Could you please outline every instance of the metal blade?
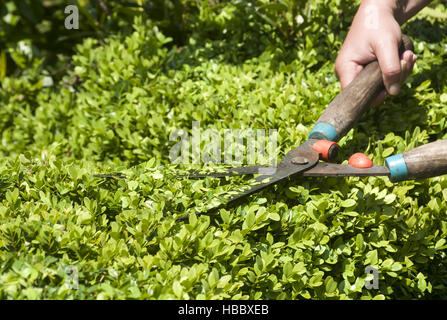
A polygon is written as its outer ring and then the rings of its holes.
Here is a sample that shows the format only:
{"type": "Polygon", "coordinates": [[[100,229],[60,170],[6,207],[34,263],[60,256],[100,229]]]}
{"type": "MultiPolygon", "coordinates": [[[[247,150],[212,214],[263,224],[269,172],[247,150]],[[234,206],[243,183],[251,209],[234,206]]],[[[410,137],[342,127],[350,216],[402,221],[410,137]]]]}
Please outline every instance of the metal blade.
{"type": "Polygon", "coordinates": [[[260,183],[258,184],[252,185],[249,189],[241,192],[233,196],[227,200],[226,205],[230,205],[236,202],[241,199],[245,198],[250,195],[257,192],[262,190],[283,180],[285,180],[290,176],[289,172],[283,171],[278,171],[273,175],[264,175],[258,176],[254,180],[260,183]]]}
{"type": "Polygon", "coordinates": [[[197,170],[191,170],[188,174],[180,175],[176,175],[179,177],[183,177],[191,179],[203,178],[210,177],[214,177],[219,178],[232,176],[260,174],[267,171],[270,167],[260,166],[245,166],[241,167],[227,168],[221,169],[221,172],[217,172],[203,173],[197,170]]]}
{"type": "Polygon", "coordinates": [[[126,177],[126,176],[120,173],[115,173],[113,174],[94,174],[93,177],[100,178],[120,178],[125,179],[126,177]]]}
{"type": "MultiPolygon", "coordinates": [[[[226,205],[230,205],[252,194],[279,182],[297,176],[313,167],[318,163],[319,157],[318,153],[308,148],[305,143],[303,147],[297,148],[289,151],[276,168],[272,167],[267,169],[268,174],[264,174],[259,176],[254,179],[258,184],[252,186],[247,190],[240,193],[228,199],[226,205]],[[306,159],[306,162],[302,164],[295,164],[291,161],[298,156],[301,156],[306,159]]],[[[264,166],[262,170],[266,170],[264,166]]],[[[260,171],[258,166],[257,170],[260,171]]]]}
{"type": "Polygon", "coordinates": [[[215,177],[217,178],[231,176],[260,174],[270,176],[274,175],[279,171],[283,171],[288,173],[288,175],[293,175],[313,167],[318,162],[319,154],[311,148],[313,141],[312,139],[305,142],[297,148],[290,150],[284,157],[277,166],[242,166],[240,167],[217,169],[221,172],[201,172],[198,170],[192,170],[187,174],[177,175],[177,177],[182,177],[194,179],[195,178],[215,177]],[[299,157],[306,160],[301,164],[293,163],[293,159],[299,157]]]}
{"type": "MultiPolygon", "coordinates": [[[[260,175],[254,179],[254,180],[260,183],[251,186],[246,190],[238,193],[226,199],[226,202],[223,203],[204,212],[196,212],[196,214],[209,214],[225,206],[233,205],[243,199],[252,194],[262,190],[272,185],[284,180],[290,179],[313,167],[318,163],[319,157],[318,153],[310,149],[306,143],[298,148],[289,151],[279,164],[278,167],[261,167],[267,174],[260,175]],[[304,164],[295,164],[292,160],[298,156],[305,158],[304,164]]],[[[178,220],[184,220],[188,216],[178,217],[178,220]]],[[[251,167],[256,168],[259,174],[259,167],[251,167]]]]}
{"type": "Polygon", "coordinates": [[[346,165],[321,162],[312,168],[302,173],[303,176],[310,177],[316,177],[320,176],[329,177],[356,177],[379,176],[389,176],[390,172],[388,168],[384,166],[377,166],[375,165],[370,168],[357,168],[350,165],[346,165]]]}
{"type": "MultiPolygon", "coordinates": [[[[277,183],[282,180],[288,179],[290,176],[290,172],[282,170],[283,171],[278,171],[273,175],[263,175],[259,176],[253,179],[260,183],[251,186],[246,190],[239,192],[231,197],[227,198],[225,202],[206,211],[202,212],[196,212],[197,215],[207,215],[220,209],[223,207],[230,206],[234,205],[240,201],[241,201],[250,195],[260,191],[272,185],[277,183]]],[[[188,218],[188,216],[182,216],[176,219],[179,220],[184,220],[188,218]]]]}

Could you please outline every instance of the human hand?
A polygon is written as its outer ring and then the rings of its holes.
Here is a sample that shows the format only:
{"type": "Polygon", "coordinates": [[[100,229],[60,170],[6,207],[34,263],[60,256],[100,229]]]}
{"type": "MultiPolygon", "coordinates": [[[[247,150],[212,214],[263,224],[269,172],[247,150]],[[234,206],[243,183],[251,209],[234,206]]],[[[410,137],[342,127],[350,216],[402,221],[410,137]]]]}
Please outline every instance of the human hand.
{"type": "Polygon", "coordinates": [[[399,58],[398,49],[402,39],[402,35],[400,25],[395,16],[395,8],[390,4],[394,1],[366,0],[362,3],[356,15],[335,63],[335,71],[343,90],[357,76],[366,64],[377,59],[382,72],[385,89],[376,99],[373,105],[378,105],[383,101],[387,94],[393,95],[397,95],[404,80],[411,72],[417,57],[412,51],[406,50],[399,58]]]}

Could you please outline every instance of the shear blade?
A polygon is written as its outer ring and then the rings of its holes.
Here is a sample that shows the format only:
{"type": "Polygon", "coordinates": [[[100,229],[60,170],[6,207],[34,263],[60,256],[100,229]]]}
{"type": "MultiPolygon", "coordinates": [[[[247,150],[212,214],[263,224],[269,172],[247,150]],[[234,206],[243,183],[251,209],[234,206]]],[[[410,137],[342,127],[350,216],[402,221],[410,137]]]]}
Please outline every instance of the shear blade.
{"type": "Polygon", "coordinates": [[[245,198],[250,195],[254,193],[258,192],[272,185],[276,184],[281,181],[286,180],[290,177],[290,172],[280,170],[273,175],[262,175],[255,178],[254,180],[260,184],[251,185],[247,190],[243,191],[232,197],[227,200],[226,205],[230,205],[236,202],[241,199],[245,198]]]}
{"type": "Polygon", "coordinates": [[[258,192],[281,181],[284,181],[290,179],[315,166],[318,162],[318,153],[310,150],[306,150],[305,148],[297,148],[289,151],[279,164],[278,167],[242,167],[241,169],[237,168],[229,169],[237,172],[238,173],[242,172],[246,173],[256,169],[256,173],[263,172],[268,174],[262,174],[254,179],[258,184],[251,185],[248,189],[240,192],[226,199],[226,202],[216,207],[210,209],[205,212],[200,212],[200,214],[207,214],[215,211],[223,207],[232,205],[254,193],[258,192]],[[291,160],[299,155],[306,158],[306,163],[300,164],[293,164],[291,160]],[[243,168],[250,168],[248,170],[243,168]]]}
{"type": "Polygon", "coordinates": [[[244,167],[237,167],[233,168],[223,169],[219,172],[201,173],[200,171],[194,170],[189,171],[189,173],[184,175],[178,175],[178,177],[183,177],[193,179],[210,177],[214,177],[218,178],[236,176],[243,175],[247,175],[262,174],[267,172],[274,167],[254,166],[246,166],[244,167]]]}
{"type": "MultiPolygon", "coordinates": [[[[284,171],[278,171],[273,175],[263,175],[259,176],[254,179],[258,184],[251,185],[248,189],[241,191],[236,194],[229,197],[225,199],[225,202],[219,205],[202,212],[196,212],[196,214],[209,214],[227,206],[231,206],[235,204],[249,196],[262,190],[266,188],[290,177],[290,172],[282,170],[284,171]]],[[[178,220],[184,220],[188,218],[188,216],[178,217],[178,220]]]]}
{"type": "Polygon", "coordinates": [[[350,165],[346,165],[320,162],[317,165],[302,173],[303,176],[310,177],[357,177],[380,176],[389,176],[390,172],[388,168],[384,166],[377,166],[375,165],[370,168],[357,168],[350,165]]]}

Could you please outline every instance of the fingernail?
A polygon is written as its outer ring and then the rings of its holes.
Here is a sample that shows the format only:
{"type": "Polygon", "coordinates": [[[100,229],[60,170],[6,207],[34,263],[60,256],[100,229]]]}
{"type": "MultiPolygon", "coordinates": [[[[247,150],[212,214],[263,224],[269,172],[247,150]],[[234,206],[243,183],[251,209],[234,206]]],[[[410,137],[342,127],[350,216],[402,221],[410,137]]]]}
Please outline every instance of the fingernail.
{"type": "Polygon", "coordinates": [[[413,61],[414,63],[417,59],[418,58],[417,55],[413,54],[413,61]]]}
{"type": "Polygon", "coordinates": [[[406,60],[410,61],[412,59],[413,55],[414,54],[410,51],[407,51],[403,54],[402,59],[402,60],[406,60]]]}
{"type": "Polygon", "coordinates": [[[389,94],[393,95],[397,95],[399,93],[400,89],[400,84],[396,83],[395,83],[391,85],[389,89],[389,94]]]}

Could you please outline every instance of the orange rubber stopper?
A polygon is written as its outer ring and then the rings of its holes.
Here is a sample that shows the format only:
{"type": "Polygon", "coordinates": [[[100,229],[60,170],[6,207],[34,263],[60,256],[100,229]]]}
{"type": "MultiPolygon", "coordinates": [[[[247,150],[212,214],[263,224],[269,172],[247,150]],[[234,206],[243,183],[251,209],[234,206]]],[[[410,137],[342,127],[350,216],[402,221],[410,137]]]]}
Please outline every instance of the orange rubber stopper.
{"type": "MultiPolygon", "coordinates": [[[[335,142],[327,140],[318,140],[313,144],[312,149],[320,154],[320,158],[323,160],[328,161],[332,160],[333,156],[332,156],[330,151],[333,147],[338,149],[338,144],[335,142]]],[[[336,152],[334,155],[336,156],[336,152]]]]}
{"type": "Polygon", "coordinates": [[[369,157],[362,153],[355,153],[349,158],[348,163],[350,165],[357,168],[369,168],[373,166],[373,163],[369,157]]]}

